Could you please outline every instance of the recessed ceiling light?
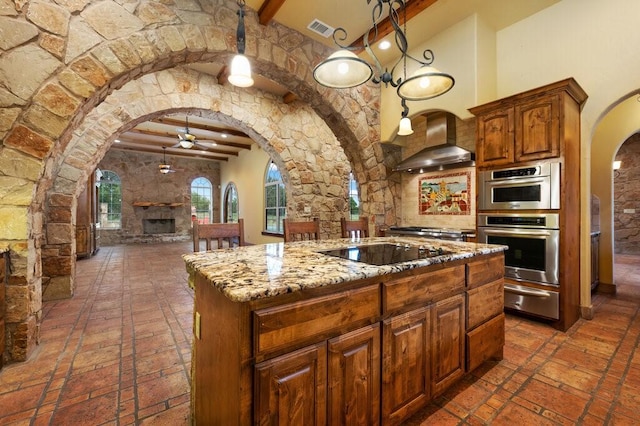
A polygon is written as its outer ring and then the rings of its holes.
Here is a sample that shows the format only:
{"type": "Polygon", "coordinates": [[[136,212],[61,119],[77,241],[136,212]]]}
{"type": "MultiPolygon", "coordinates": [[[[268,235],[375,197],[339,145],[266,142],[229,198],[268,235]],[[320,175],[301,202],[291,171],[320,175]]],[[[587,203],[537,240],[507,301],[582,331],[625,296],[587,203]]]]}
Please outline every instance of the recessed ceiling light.
{"type": "Polygon", "coordinates": [[[228,134],[224,133],[222,133],[221,136],[223,138],[227,138],[228,136],[228,134]]]}
{"type": "Polygon", "coordinates": [[[116,143],[120,143],[122,142],[118,139],[115,139],[114,142],[116,143]]]}
{"type": "Polygon", "coordinates": [[[384,50],[386,50],[390,48],[391,44],[388,40],[383,40],[378,44],[379,49],[384,50]]]}

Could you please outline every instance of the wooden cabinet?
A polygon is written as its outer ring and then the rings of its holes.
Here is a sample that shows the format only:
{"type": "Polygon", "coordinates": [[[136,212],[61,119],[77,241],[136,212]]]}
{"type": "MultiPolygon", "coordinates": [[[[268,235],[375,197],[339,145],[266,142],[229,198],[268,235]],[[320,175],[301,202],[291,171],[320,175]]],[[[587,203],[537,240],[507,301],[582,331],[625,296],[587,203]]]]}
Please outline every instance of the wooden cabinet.
{"type": "Polygon", "coordinates": [[[385,423],[398,424],[427,403],[431,397],[431,309],[427,306],[404,314],[395,316],[384,321],[383,328],[382,387],[382,415],[385,423]]]}
{"type": "Polygon", "coordinates": [[[76,215],[76,230],[75,234],[76,240],[76,256],[79,258],[91,256],[99,249],[99,241],[96,229],[97,215],[97,189],[95,183],[95,172],[88,177],[87,185],[84,190],[79,196],[77,200],[76,215]]]}
{"type": "Polygon", "coordinates": [[[559,118],[560,112],[560,95],[555,94],[538,97],[530,101],[520,103],[515,106],[515,117],[514,158],[515,162],[523,162],[558,157],[560,153],[560,143],[559,136],[560,122],[559,118]]]}
{"type": "Polygon", "coordinates": [[[477,132],[476,163],[478,167],[485,166],[498,166],[514,163],[514,133],[515,129],[514,112],[513,107],[509,106],[504,108],[497,108],[487,113],[477,117],[477,132]]]}
{"type": "MultiPolygon", "coordinates": [[[[248,425],[253,424],[348,424],[365,425],[400,424],[464,375],[466,358],[482,359],[503,351],[501,347],[474,344],[473,349],[465,348],[467,340],[465,336],[468,312],[482,312],[482,307],[467,307],[468,280],[481,289],[490,278],[501,278],[499,265],[503,255],[473,257],[478,266],[466,269],[469,258],[376,277],[246,302],[236,302],[227,298],[199,273],[195,274],[195,300],[192,399],[193,417],[196,424],[248,425]],[[479,357],[472,352],[480,347],[484,353],[479,357]]],[[[502,337],[490,336],[497,328],[488,328],[483,338],[499,341],[502,337]]],[[[486,303],[487,297],[471,297],[469,303],[486,303]]]]}
{"type": "Polygon", "coordinates": [[[587,98],[574,80],[570,79],[561,82],[470,109],[477,118],[477,128],[476,165],[481,169],[497,167],[561,157],[563,153],[562,141],[565,135],[566,117],[571,124],[572,107],[567,101],[582,102],[587,98]]]}
{"type": "Polygon", "coordinates": [[[432,390],[434,396],[440,394],[464,375],[465,371],[465,302],[464,295],[460,294],[436,303],[432,310],[432,346],[431,350],[432,390]]]}
{"type": "Polygon", "coordinates": [[[255,424],[268,425],[326,425],[326,379],[327,352],[325,344],[317,344],[256,365],[255,370],[255,424]]]}
{"type": "MultiPolygon", "coordinates": [[[[378,323],[363,328],[329,340],[328,345],[328,395],[327,402],[328,424],[341,425],[380,425],[380,327],[378,323]]],[[[311,423],[298,423],[307,425],[311,423]]]]}
{"type": "MultiPolygon", "coordinates": [[[[560,198],[559,208],[553,209],[553,213],[559,213],[559,319],[551,324],[556,328],[566,332],[580,317],[580,262],[581,258],[580,239],[580,218],[581,204],[580,183],[581,169],[580,111],[588,96],[573,78],[563,80],[469,109],[477,118],[476,135],[477,139],[476,154],[477,170],[488,171],[518,166],[532,166],[551,162],[560,164],[560,198]]],[[[520,282],[521,285],[535,287],[537,283],[520,282]]],[[[523,213],[541,213],[537,210],[521,211],[523,213]]],[[[479,197],[483,197],[481,185],[478,185],[479,197]]],[[[508,214],[513,214],[515,210],[508,210],[508,214]]],[[[504,213],[496,209],[491,212],[504,213]]]]}

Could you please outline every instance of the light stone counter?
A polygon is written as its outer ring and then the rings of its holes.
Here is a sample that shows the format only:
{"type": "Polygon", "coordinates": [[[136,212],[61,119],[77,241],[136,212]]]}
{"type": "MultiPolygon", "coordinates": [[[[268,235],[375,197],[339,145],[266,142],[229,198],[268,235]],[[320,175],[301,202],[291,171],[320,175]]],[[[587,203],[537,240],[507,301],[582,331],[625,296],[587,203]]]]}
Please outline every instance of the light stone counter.
{"type": "Polygon", "coordinates": [[[183,255],[190,277],[190,285],[195,281],[195,274],[199,273],[228,298],[235,302],[243,302],[285,294],[311,288],[327,286],[372,277],[400,272],[420,267],[504,251],[506,246],[457,242],[411,237],[377,237],[361,239],[339,239],[285,243],[276,243],[210,251],[183,255]],[[381,266],[347,260],[319,253],[319,251],[381,243],[419,245],[443,249],[451,254],[413,261],[381,266]]]}

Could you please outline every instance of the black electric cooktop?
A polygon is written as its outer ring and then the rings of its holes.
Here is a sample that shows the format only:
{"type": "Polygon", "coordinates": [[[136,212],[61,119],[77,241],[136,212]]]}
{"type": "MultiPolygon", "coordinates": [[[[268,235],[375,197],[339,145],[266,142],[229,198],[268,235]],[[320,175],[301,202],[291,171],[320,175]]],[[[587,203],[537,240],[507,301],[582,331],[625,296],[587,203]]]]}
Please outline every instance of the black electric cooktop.
{"type": "Polygon", "coordinates": [[[390,244],[376,244],[372,245],[355,247],[347,247],[333,250],[321,251],[319,253],[340,258],[379,266],[423,259],[452,253],[444,249],[425,246],[414,246],[390,244]]]}

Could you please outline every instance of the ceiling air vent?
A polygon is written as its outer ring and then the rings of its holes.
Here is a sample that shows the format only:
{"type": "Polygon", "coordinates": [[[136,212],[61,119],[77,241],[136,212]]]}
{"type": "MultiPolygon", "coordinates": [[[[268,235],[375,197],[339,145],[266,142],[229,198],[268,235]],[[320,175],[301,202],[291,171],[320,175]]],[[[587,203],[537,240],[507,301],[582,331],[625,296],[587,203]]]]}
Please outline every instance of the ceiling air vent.
{"type": "Polygon", "coordinates": [[[310,30],[326,38],[332,35],[334,31],[334,28],[321,21],[317,19],[315,19],[306,27],[310,30]]]}

